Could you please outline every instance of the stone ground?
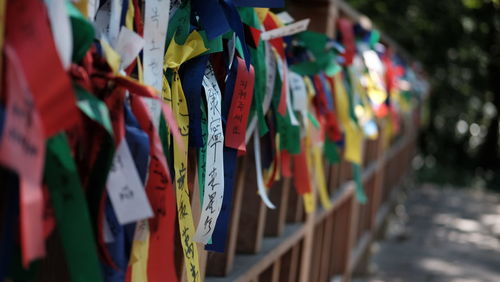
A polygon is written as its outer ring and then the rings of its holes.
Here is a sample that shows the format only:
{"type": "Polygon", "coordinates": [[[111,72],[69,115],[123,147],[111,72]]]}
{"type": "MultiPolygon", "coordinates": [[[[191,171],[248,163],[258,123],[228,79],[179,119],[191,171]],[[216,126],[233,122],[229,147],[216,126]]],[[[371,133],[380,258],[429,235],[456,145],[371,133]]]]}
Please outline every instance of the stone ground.
{"type": "Polygon", "coordinates": [[[402,281],[452,281],[457,282],[500,281],[500,195],[492,193],[462,189],[443,188],[431,185],[424,185],[407,191],[405,204],[396,206],[396,214],[390,218],[384,239],[374,244],[372,249],[373,255],[366,274],[353,280],[357,282],[402,281]]]}

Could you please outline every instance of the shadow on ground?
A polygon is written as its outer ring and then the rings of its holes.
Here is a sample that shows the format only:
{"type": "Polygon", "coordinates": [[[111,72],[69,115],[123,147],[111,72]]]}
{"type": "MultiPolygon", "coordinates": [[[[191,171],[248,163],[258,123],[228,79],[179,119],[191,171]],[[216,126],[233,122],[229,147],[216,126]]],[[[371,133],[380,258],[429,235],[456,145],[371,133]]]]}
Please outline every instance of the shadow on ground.
{"type": "Polygon", "coordinates": [[[354,279],[354,281],[453,281],[457,282],[474,281],[500,281],[500,195],[486,192],[436,187],[432,185],[424,185],[409,191],[405,205],[401,205],[396,208],[396,215],[390,219],[385,238],[373,246],[374,255],[371,262],[367,276],[354,279]]]}

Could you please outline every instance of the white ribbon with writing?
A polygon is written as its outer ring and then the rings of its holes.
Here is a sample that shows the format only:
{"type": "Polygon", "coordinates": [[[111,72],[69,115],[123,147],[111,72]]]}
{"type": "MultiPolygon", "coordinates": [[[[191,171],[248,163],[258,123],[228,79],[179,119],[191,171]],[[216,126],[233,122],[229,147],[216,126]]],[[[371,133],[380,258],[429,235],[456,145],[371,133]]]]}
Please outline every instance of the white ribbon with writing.
{"type": "MultiPolygon", "coordinates": [[[[144,83],[153,87],[160,93],[162,92],[163,81],[162,80],[165,49],[166,33],[167,33],[170,7],[170,0],[149,0],[145,2],[144,33],[145,46],[143,53],[144,83]]],[[[147,103],[148,106],[153,118],[153,122],[156,128],[159,128],[159,124],[161,112],[161,107],[153,103],[147,103]]]]}
{"type": "Polygon", "coordinates": [[[202,84],[204,88],[207,102],[208,130],[208,134],[206,148],[205,183],[202,209],[194,240],[206,244],[210,241],[218,217],[222,206],[224,190],[223,146],[224,142],[221,114],[221,93],[216,80],[212,66],[208,63],[205,73],[202,84]]]}
{"type": "Polygon", "coordinates": [[[305,19],[296,22],[292,24],[286,25],[286,26],[274,29],[261,33],[260,38],[262,40],[268,40],[276,38],[281,37],[292,35],[306,30],[310,21],[310,19],[305,19]]]}

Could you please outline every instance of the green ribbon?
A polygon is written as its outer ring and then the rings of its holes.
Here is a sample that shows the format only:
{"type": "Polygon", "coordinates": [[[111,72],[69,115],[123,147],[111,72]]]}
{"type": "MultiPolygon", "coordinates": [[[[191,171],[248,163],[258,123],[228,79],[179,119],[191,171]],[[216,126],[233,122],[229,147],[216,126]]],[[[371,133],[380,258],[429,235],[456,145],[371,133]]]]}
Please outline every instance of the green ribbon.
{"type": "Polygon", "coordinates": [[[47,143],[45,167],[45,172],[44,177],[49,189],[52,205],[54,210],[57,228],[61,238],[65,256],[72,282],[86,282],[88,281],[99,282],[103,281],[102,275],[98,259],[97,251],[92,229],[91,222],[83,191],[75,164],[71,154],[71,150],[65,135],[61,133],[49,139],[47,143]]]}
{"type": "Polygon", "coordinates": [[[95,35],[94,27],[80,12],[70,1],[66,1],[66,8],[69,15],[72,28],[73,42],[73,46],[72,61],[76,63],[80,62],[84,56],[91,46],[93,42],[95,35]]]}
{"type": "Polygon", "coordinates": [[[202,148],[198,148],[198,177],[200,197],[200,202],[201,206],[203,205],[204,193],[205,177],[206,159],[206,155],[208,143],[207,139],[208,135],[208,127],[207,114],[205,100],[201,98],[201,124],[203,144],[202,148]]]}
{"type": "MultiPolygon", "coordinates": [[[[260,40],[257,49],[249,48],[251,55],[254,68],[255,77],[254,88],[254,93],[250,113],[249,123],[252,119],[253,115],[257,114],[259,132],[260,136],[265,135],[269,130],[265,120],[265,116],[262,108],[264,96],[266,92],[266,88],[267,68],[265,60],[265,41],[260,40]]],[[[238,8],[242,22],[252,27],[260,30],[261,26],[254,9],[247,7],[238,8]]]]}
{"type": "Polygon", "coordinates": [[[184,1],[181,5],[175,12],[175,13],[169,22],[167,33],[165,46],[169,46],[172,39],[175,35],[175,40],[177,44],[182,45],[186,40],[189,35],[190,31],[190,12],[191,10],[190,1],[184,1]]]}
{"type": "Polygon", "coordinates": [[[354,179],[355,183],[356,199],[357,199],[359,203],[364,204],[367,202],[367,197],[364,191],[362,180],[361,166],[357,164],[352,164],[354,179]]]}
{"type": "Polygon", "coordinates": [[[341,158],[336,145],[334,141],[332,141],[327,138],[325,138],[324,145],[324,154],[326,159],[329,164],[335,164],[339,163],[341,158]]]}

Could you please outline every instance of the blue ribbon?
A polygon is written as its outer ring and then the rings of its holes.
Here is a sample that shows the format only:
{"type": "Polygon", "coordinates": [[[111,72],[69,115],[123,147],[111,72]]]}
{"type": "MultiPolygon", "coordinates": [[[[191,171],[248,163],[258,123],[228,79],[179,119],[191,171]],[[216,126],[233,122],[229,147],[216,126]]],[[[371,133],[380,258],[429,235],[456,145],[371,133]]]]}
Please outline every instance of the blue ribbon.
{"type": "Polygon", "coordinates": [[[201,126],[201,112],[200,108],[201,94],[201,87],[205,69],[208,59],[208,55],[202,55],[194,58],[182,64],[180,70],[181,82],[183,90],[184,91],[189,113],[189,145],[193,147],[202,147],[203,145],[201,126]]]}
{"type": "Polygon", "coordinates": [[[249,50],[245,40],[245,35],[243,25],[239,14],[232,0],[224,0],[220,1],[210,0],[192,0],[192,9],[198,14],[201,23],[205,31],[209,40],[221,35],[231,30],[233,30],[240,41],[243,49],[243,54],[247,68],[250,68],[251,58],[249,50]]]}

